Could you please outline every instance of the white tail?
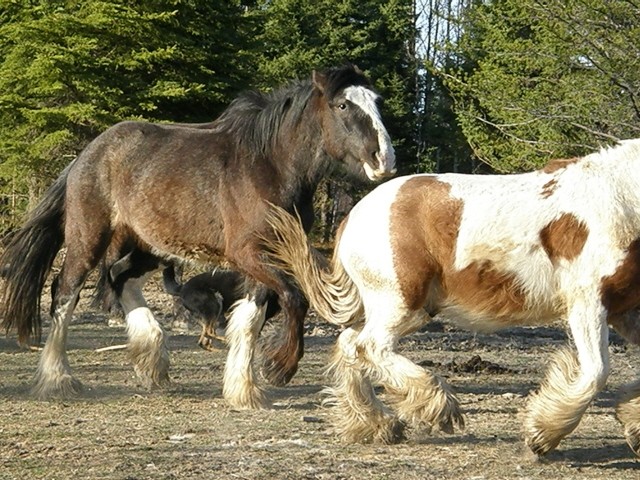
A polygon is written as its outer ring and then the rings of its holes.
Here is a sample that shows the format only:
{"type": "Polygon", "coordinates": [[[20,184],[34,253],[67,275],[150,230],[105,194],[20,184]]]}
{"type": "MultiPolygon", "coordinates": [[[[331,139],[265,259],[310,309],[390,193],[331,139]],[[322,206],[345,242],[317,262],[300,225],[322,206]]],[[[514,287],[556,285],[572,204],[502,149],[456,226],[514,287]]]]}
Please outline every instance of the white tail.
{"type": "MultiPolygon", "coordinates": [[[[311,305],[322,318],[335,325],[349,325],[363,317],[362,303],[358,290],[334,252],[330,266],[319,252],[310,245],[300,220],[278,206],[272,205],[266,220],[276,235],[262,240],[269,254],[271,263],[293,276],[308,299],[311,305]]],[[[338,234],[336,245],[340,242],[338,234]]]]}

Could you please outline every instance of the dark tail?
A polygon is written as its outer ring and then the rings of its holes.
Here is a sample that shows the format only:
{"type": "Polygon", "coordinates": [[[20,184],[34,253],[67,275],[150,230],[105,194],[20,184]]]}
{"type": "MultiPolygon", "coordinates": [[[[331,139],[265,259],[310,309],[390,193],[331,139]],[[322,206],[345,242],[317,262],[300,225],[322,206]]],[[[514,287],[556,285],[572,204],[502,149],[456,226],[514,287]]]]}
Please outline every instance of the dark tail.
{"type": "Polygon", "coordinates": [[[24,225],[12,235],[0,257],[0,263],[3,267],[4,280],[0,288],[1,301],[0,306],[1,325],[7,331],[17,329],[19,343],[27,344],[33,336],[39,341],[41,334],[40,299],[42,290],[55,258],[64,241],[64,231],[63,227],[65,208],[65,197],[68,173],[73,162],[61,174],[45,193],[39,204],[30,213],[24,225]]]}
{"type": "Polygon", "coordinates": [[[165,290],[172,296],[180,296],[182,288],[182,285],[177,281],[176,276],[175,268],[172,263],[163,270],[163,282],[165,290]]]}

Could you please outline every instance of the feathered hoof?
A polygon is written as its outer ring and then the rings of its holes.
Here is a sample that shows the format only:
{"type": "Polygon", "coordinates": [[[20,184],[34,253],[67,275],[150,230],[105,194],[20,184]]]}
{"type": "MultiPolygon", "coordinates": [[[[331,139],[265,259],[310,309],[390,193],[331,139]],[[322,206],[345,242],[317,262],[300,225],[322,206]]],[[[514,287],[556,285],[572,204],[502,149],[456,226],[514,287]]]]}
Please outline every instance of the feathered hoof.
{"type": "Polygon", "coordinates": [[[69,374],[64,374],[52,379],[37,378],[31,392],[34,397],[40,400],[67,399],[78,396],[83,391],[82,383],[69,374]]]}
{"type": "Polygon", "coordinates": [[[640,458],[640,424],[635,423],[633,424],[625,424],[624,434],[627,442],[632,451],[640,458]]]}
{"type": "Polygon", "coordinates": [[[147,375],[136,372],[137,377],[140,384],[144,389],[151,391],[156,390],[160,390],[165,389],[171,385],[171,380],[167,373],[160,376],[151,377],[147,375]]]}
{"type": "Polygon", "coordinates": [[[457,398],[444,383],[438,379],[429,388],[425,388],[421,385],[412,387],[407,391],[400,393],[391,389],[387,389],[387,394],[389,399],[401,420],[411,427],[424,430],[429,434],[434,427],[447,434],[453,434],[456,428],[463,430],[465,425],[464,417],[457,398]]]}
{"type": "Polygon", "coordinates": [[[154,390],[163,389],[171,385],[168,364],[159,369],[155,370],[142,369],[138,366],[134,367],[136,375],[142,387],[148,390],[154,390]]]}
{"type": "Polygon", "coordinates": [[[401,442],[405,439],[405,430],[406,424],[393,415],[385,414],[381,414],[374,418],[373,417],[353,419],[347,422],[340,422],[337,430],[337,435],[344,443],[354,443],[369,444],[373,443],[384,444],[393,444],[401,442]]]}
{"type": "Polygon", "coordinates": [[[447,434],[453,434],[455,431],[455,427],[462,431],[465,427],[465,423],[464,416],[459,410],[455,410],[446,418],[439,421],[437,425],[439,430],[447,434]]]}
{"type": "Polygon", "coordinates": [[[563,437],[561,436],[551,434],[551,432],[540,429],[528,428],[525,432],[525,445],[537,456],[542,457],[556,448],[563,437]]]}
{"type": "Polygon", "coordinates": [[[161,349],[140,352],[130,347],[130,355],[134,366],[134,370],[141,385],[145,388],[149,390],[161,389],[169,386],[171,382],[169,375],[170,365],[170,361],[168,352],[163,344],[161,349]]]}
{"type": "Polygon", "coordinates": [[[253,386],[238,390],[223,389],[223,395],[227,403],[232,410],[252,410],[269,409],[273,407],[263,390],[257,386],[253,386]]]}

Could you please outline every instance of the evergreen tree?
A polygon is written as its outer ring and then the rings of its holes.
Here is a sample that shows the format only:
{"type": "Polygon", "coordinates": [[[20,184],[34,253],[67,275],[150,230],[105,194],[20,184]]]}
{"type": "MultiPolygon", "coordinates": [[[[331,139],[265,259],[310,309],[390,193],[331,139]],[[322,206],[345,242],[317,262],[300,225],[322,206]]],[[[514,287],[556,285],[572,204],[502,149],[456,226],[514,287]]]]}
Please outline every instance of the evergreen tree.
{"type": "Polygon", "coordinates": [[[217,115],[240,90],[249,86],[251,73],[248,60],[251,35],[243,7],[238,1],[178,0],[116,2],[104,0],[51,0],[22,2],[2,0],[0,12],[0,179],[2,191],[38,193],[79,151],[91,139],[110,125],[122,119],[146,119],[160,121],[208,121],[217,115]]]}
{"type": "Polygon", "coordinates": [[[553,158],[583,154],[616,140],[637,136],[640,125],[640,8],[635,3],[624,0],[605,2],[593,0],[550,1],[534,0],[497,0],[490,2],[475,1],[467,11],[463,21],[464,32],[453,52],[464,60],[461,66],[444,72],[443,76],[456,102],[456,111],[464,133],[476,156],[497,171],[508,172],[532,169],[553,158]]]}

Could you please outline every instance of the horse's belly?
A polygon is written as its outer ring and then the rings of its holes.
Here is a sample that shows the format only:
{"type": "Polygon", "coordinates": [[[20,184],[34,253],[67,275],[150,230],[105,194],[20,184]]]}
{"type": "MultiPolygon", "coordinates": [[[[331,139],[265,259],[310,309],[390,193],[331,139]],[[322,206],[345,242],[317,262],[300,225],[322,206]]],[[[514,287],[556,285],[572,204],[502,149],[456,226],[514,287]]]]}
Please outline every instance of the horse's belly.
{"type": "Polygon", "coordinates": [[[489,309],[479,309],[457,303],[447,303],[440,308],[439,313],[447,320],[452,322],[462,328],[474,331],[491,332],[514,326],[531,326],[548,324],[557,320],[562,317],[562,309],[551,305],[545,305],[532,308],[527,308],[517,311],[513,310],[509,311],[495,312],[489,309]]]}

